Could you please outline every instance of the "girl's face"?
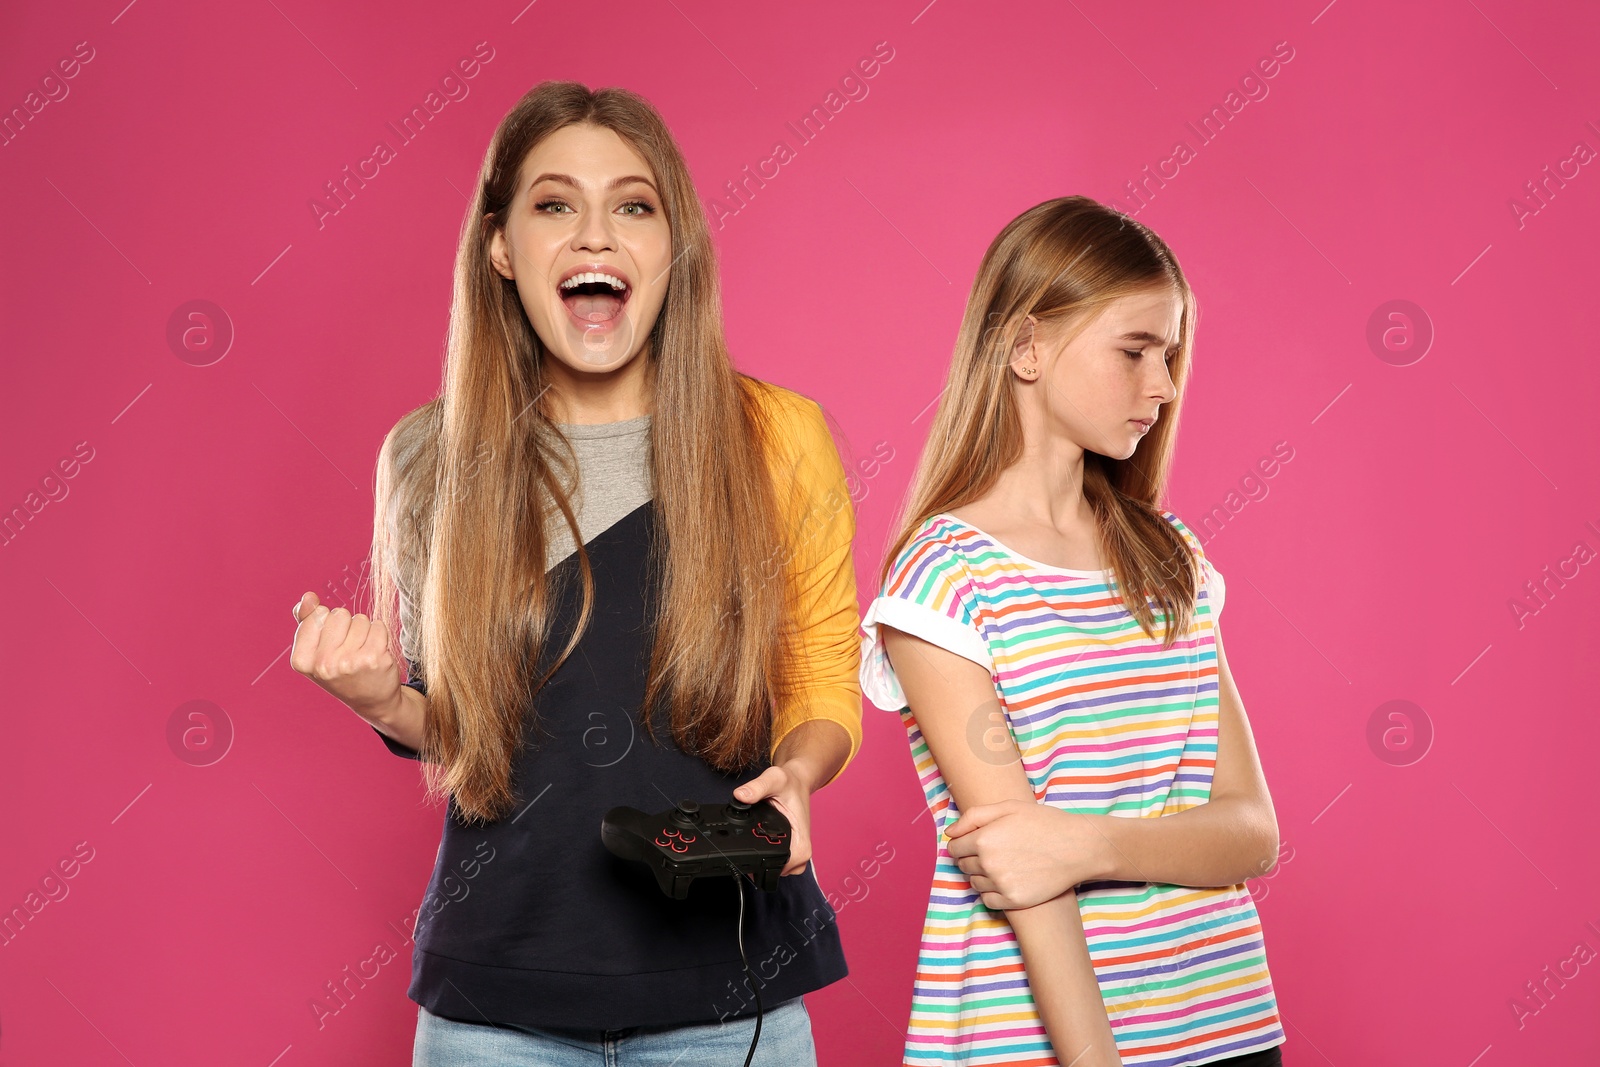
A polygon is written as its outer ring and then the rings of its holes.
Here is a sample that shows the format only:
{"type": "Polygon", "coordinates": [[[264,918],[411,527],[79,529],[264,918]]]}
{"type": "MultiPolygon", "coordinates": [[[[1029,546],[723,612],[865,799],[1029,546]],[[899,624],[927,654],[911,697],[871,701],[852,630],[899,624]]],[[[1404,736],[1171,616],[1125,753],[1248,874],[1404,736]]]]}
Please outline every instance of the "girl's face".
{"type": "Polygon", "coordinates": [[[590,124],[574,124],[551,133],[528,153],[519,170],[519,184],[489,250],[496,271],[515,282],[526,314],[548,353],[574,372],[612,372],[628,363],[645,345],[665,297],[672,258],[672,236],[652,170],[641,156],[611,129],[590,124]]]}
{"type": "Polygon", "coordinates": [[[1041,415],[1050,436],[1064,436],[1082,448],[1115,459],[1129,459],[1161,410],[1177,394],[1168,366],[1168,350],[1175,346],[1183,308],[1176,291],[1165,289],[1120,298],[1097,314],[1070,342],[1061,342],[1068,329],[1023,331],[1011,365],[1023,393],[1022,403],[1041,415]]]}

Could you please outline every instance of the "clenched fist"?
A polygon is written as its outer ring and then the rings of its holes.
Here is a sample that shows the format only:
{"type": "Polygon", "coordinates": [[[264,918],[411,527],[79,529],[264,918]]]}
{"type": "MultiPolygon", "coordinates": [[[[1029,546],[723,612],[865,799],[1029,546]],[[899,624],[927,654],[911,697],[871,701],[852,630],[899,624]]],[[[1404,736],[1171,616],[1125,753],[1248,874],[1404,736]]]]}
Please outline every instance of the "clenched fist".
{"type": "Polygon", "coordinates": [[[381,719],[389,715],[401,701],[400,669],[391,651],[388,631],[362,614],[353,615],[343,607],[331,609],[321,605],[315,593],[306,592],[292,610],[298,624],[289,661],[294,670],[305,675],[366,719],[381,719]]]}

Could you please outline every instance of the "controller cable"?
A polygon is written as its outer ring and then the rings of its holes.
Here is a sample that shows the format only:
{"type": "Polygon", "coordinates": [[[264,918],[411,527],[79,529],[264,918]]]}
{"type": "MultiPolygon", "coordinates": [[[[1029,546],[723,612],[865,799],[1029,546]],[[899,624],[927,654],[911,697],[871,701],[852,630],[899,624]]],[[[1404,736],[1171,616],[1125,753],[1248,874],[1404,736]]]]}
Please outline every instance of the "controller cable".
{"type": "Polygon", "coordinates": [[[746,877],[730,859],[728,864],[738,884],[739,901],[738,940],[742,963],[752,991],[754,995],[757,1008],[756,1023],[751,1045],[743,1067],[750,1067],[761,1031],[763,1010],[758,985],[750,969],[743,944],[743,930],[745,906],[744,884],[746,877]]]}

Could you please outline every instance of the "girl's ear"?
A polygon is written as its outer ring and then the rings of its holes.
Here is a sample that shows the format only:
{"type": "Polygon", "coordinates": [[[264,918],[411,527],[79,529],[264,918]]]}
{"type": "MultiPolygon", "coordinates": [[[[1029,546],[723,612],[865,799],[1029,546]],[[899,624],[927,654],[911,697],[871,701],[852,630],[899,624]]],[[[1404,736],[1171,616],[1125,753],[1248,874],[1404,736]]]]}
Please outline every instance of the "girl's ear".
{"type": "Polygon", "coordinates": [[[1020,325],[1011,353],[1010,365],[1027,380],[1036,380],[1038,373],[1037,363],[1033,358],[1034,354],[1035,328],[1037,321],[1033,315],[1029,314],[1020,325]]]}
{"type": "Polygon", "coordinates": [[[1014,342],[1012,354],[1012,362],[1026,357],[1031,354],[1035,335],[1035,328],[1037,321],[1033,315],[1029,314],[1024,319],[1019,328],[1017,336],[1014,342]]]}

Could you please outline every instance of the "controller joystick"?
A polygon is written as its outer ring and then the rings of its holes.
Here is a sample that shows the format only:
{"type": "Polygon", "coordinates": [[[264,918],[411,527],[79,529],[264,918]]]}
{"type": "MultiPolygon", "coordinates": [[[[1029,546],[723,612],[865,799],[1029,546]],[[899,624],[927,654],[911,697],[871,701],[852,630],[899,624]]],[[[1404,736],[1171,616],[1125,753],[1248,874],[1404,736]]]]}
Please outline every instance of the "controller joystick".
{"type": "Polygon", "coordinates": [[[685,899],[694,879],[738,874],[749,877],[765,891],[777,891],[781,872],[790,859],[791,825],[781,810],[765,799],[749,804],[741,802],[701,804],[683,799],[671,811],[650,815],[627,806],[611,808],[602,821],[602,840],[608,850],[621,858],[644,863],[651,868],[662,891],[675,899],[685,899]]]}
{"type": "Polygon", "coordinates": [[[699,819],[700,805],[696,802],[688,799],[679,801],[670,816],[674,823],[682,827],[694,827],[699,819]]]}

